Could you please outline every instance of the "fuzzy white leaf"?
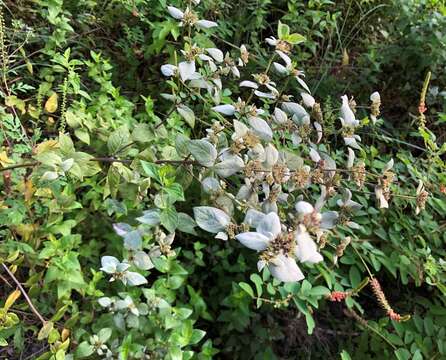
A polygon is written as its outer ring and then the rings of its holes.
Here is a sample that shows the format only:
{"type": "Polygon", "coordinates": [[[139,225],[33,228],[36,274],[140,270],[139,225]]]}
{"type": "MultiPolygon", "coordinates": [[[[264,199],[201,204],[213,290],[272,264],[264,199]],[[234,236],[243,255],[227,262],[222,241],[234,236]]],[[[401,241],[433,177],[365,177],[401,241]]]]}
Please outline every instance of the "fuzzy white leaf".
{"type": "Polygon", "coordinates": [[[142,270],[148,270],[153,268],[154,266],[150,258],[150,256],[143,251],[137,251],[133,256],[133,262],[135,266],[142,270]]]}
{"type": "Polygon", "coordinates": [[[300,201],[296,203],[295,208],[298,214],[301,215],[305,215],[310,214],[314,211],[314,207],[309,203],[304,201],[300,201]]]}
{"type": "Polygon", "coordinates": [[[355,116],[349,105],[349,101],[347,95],[344,95],[340,98],[342,99],[342,103],[340,111],[340,117],[343,119],[346,126],[355,127],[359,125],[359,121],[355,119],[355,116]]]}
{"type": "Polygon", "coordinates": [[[168,6],[168,11],[171,16],[176,19],[179,20],[183,19],[184,15],[183,11],[177,8],[172,6],[168,6]]]}
{"type": "Polygon", "coordinates": [[[287,282],[296,282],[304,279],[305,277],[296,263],[295,260],[287,256],[280,254],[268,265],[268,267],[273,277],[274,277],[280,281],[287,282]]]}
{"type": "Polygon", "coordinates": [[[180,75],[182,81],[185,81],[192,78],[194,74],[196,69],[195,65],[195,61],[184,61],[179,63],[178,67],[180,75]]]}
{"type": "Polygon", "coordinates": [[[113,273],[115,272],[117,267],[120,263],[120,261],[116,258],[112,256],[103,256],[101,259],[101,266],[102,264],[101,270],[107,273],[113,273]]]}
{"type": "Polygon", "coordinates": [[[249,209],[246,214],[245,218],[243,222],[251,227],[258,227],[260,223],[266,215],[263,213],[254,209],[249,209]]]}
{"type": "Polygon", "coordinates": [[[176,66],[169,64],[165,64],[161,66],[161,71],[164,76],[169,77],[170,77],[175,75],[178,68],[176,66]]]}
{"type": "Polygon", "coordinates": [[[206,140],[202,139],[200,140],[193,140],[189,141],[188,145],[188,149],[197,162],[206,167],[210,167],[213,166],[217,157],[217,151],[214,145],[206,140]]]}
{"type": "Polygon", "coordinates": [[[216,48],[207,48],[206,50],[212,57],[216,62],[223,62],[224,58],[224,54],[223,53],[220,49],[216,48]]]}
{"type": "Polygon", "coordinates": [[[195,220],[200,228],[208,232],[217,233],[225,230],[227,225],[230,223],[230,217],[223,211],[217,208],[205,206],[202,206],[193,208],[195,220]]]}
{"type": "Polygon", "coordinates": [[[212,110],[217,111],[215,112],[221,113],[228,116],[232,116],[235,112],[235,108],[233,105],[227,104],[223,104],[225,105],[219,105],[212,108],[212,110]]]}
{"type": "Polygon", "coordinates": [[[125,278],[126,278],[129,285],[136,286],[140,285],[145,284],[147,283],[147,279],[142,275],[136,272],[131,272],[129,271],[125,273],[125,278]]]}
{"type": "Polygon", "coordinates": [[[219,26],[218,25],[216,22],[205,20],[200,20],[196,22],[195,25],[200,28],[207,29],[215,27],[219,26]]]}
{"type": "Polygon", "coordinates": [[[242,244],[246,247],[257,251],[261,251],[265,250],[268,246],[270,239],[267,237],[257,232],[247,232],[236,235],[236,239],[242,244]]]}
{"type": "Polygon", "coordinates": [[[136,218],[137,221],[144,224],[152,226],[158,225],[160,222],[160,213],[158,209],[151,209],[153,210],[148,210],[143,212],[143,216],[136,218]]]}
{"type": "Polygon", "coordinates": [[[250,117],[248,121],[250,125],[256,134],[262,139],[266,141],[271,141],[273,136],[272,130],[266,121],[260,118],[256,117],[250,117]]]}
{"type": "Polygon", "coordinates": [[[209,194],[215,193],[221,190],[221,187],[219,182],[218,179],[217,179],[213,177],[207,177],[201,181],[202,186],[204,191],[205,192],[209,194]]]}
{"type": "Polygon", "coordinates": [[[296,103],[292,102],[284,102],[282,105],[282,109],[287,113],[292,116],[297,118],[298,121],[302,121],[305,118],[309,118],[309,115],[305,109],[300,105],[296,103]]]}
{"type": "Polygon", "coordinates": [[[246,81],[242,81],[239,85],[241,87],[246,87],[255,89],[259,89],[257,88],[259,87],[257,83],[253,82],[254,81],[244,80],[246,81]]]}
{"type": "Polygon", "coordinates": [[[303,93],[300,93],[301,96],[305,106],[310,108],[314,108],[313,107],[315,103],[315,100],[310,94],[302,92],[303,93]]]}
{"type": "Polygon", "coordinates": [[[228,177],[240,171],[244,167],[244,163],[242,159],[238,156],[232,156],[215,165],[214,168],[218,175],[222,176],[223,177],[228,177]]]}
{"type": "Polygon", "coordinates": [[[192,128],[194,128],[195,124],[195,115],[192,109],[191,109],[185,105],[179,105],[177,108],[178,113],[182,116],[188,125],[192,128]]]}
{"type": "Polygon", "coordinates": [[[276,107],[274,111],[273,119],[277,124],[282,125],[287,123],[288,122],[288,118],[286,113],[282,110],[280,108],[276,107]]]}
{"type": "Polygon", "coordinates": [[[321,256],[317,250],[317,246],[309,234],[305,231],[303,227],[300,227],[296,232],[295,238],[297,245],[296,252],[296,256],[299,261],[304,262],[313,263],[317,263],[323,260],[322,256],[321,256]]]}
{"type": "Polygon", "coordinates": [[[303,79],[302,79],[298,76],[296,76],[296,79],[303,89],[307,91],[308,93],[312,93],[311,92],[308,86],[303,79]]]}
{"type": "Polygon", "coordinates": [[[323,229],[331,229],[334,227],[339,216],[337,212],[333,211],[328,211],[323,213],[322,212],[320,227],[323,229]]]}
{"type": "Polygon", "coordinates": [[[272,239],[276,238],[281,232],[281,227],[280,220],[278,216],[275,212],[271,212],[266,215],[263,218],[256,228],[257,232],[262,234],[267,237],[267,238],[272,239]]]}

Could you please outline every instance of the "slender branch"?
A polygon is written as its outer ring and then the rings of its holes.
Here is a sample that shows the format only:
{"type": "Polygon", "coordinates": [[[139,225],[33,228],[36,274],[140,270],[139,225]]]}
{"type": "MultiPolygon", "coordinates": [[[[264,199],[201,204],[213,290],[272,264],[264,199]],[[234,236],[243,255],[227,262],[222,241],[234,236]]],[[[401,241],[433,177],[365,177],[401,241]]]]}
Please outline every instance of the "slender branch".
{"type": "Polygon", "coordinates": [[[45,320],[35,307],[32,302],[25,290],[21,284],[15,276],[3,262],[1,265],[16,284],[25,298],[34,314],[39,318],[43,325],[45,325],[47,321],[45,320]]]}
{"type": "Polygon", "coordinates": [[[2,172],[15,169],[17,168],[21,168],[32,167],[36,166],[40,163],[36,161],[36,162],[25,163],[17,164],[5,167],[0,168],[0,172],[2,172]]]}

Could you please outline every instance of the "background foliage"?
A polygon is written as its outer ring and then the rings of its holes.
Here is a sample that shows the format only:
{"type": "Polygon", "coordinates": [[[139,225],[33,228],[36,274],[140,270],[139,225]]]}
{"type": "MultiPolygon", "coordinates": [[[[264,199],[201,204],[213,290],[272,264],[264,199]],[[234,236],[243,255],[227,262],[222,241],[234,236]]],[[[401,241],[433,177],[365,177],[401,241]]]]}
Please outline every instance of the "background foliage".
{"type": "MultiPolygon", "coordinates": [[[[248,74],[269,63],[264,39],[276,35],[279,20],[307,39],[293,53],[298,68],[305,69],[307,82],[327,113],[337,114],[342,94],[355,94],[359,116],[366,124],[370,93],[378,89],[382,98],[380,127],[365,127],[361,155],[367,168],[379,173],[391,157],[395,158],[396,191],[404,196],[393,198],[390,209],[379,209],[374,203],[374,194],[355,194],[355,200],[367,206],[354,218],[362,227],[337,264],[327,262],[311,269],[303,282],[285,284],[272,280],[267,273],[256,273],[256,254],[233,242],[223,242],[194,226],[192,207],[210,201],[197,180],[175,162],[181,136],[196,139],[205,136],[207,115],[192,119],[179,113],[160,94],[175,86],[161,75],[160,66],[178,57],[185,30],[167,13],[167,5],[185,8],[183,1],[145,0],[3,0],[0,33],[1,76],[0,223],[1,296],[0,321],[0,357],[15,359],[113,358],[128,359],[295,358],[390,359],[440,359],[446,357],[445,218],[446,213],[444,163],[445,80],[446,56],[446,4],[437,0],[341,1],[317,0],[203,1],[199,11],[203,18],[218,22],[218,29],[195,34],[194,41],[201,47],[235,51],[244,43],[256,61],[246,65],[248,74]],[[131,259],[142,249],[150,254],[150,263],[141,253],[142,271],[149,284],[134,288],[117,281],[109,283],[110,275],[100,269],[102,256],[131,259]],[[343,303],[326,299],[330,292],[355,289],[371,274],[378,279],[389,302],[399,313],[412,315],[408,321],[392,321],[381,307],[369,285],[343,303]],[[140,218],[155,205],[160,209],[159,232],[133,232],[140,218]],[[427,71],[433,72],[427,95],[426,126],[419,126],[420,94],[427,71]],[[415,192],[421,178],[429,194],[425,210],[415,217],[415,192]],[[175,239],[165,238],[177,228],[175,239]],[[356,317],[345,309],[355,309],[356,317]]],[[[342,159],[333,114],[331,138],[335,161],[342,159]]],[[[237,88],[231,87],[223,94],[226,101],[237,88]]],[[[297,87],[291,84],[287,90],[298,95],[297,87]]]]}

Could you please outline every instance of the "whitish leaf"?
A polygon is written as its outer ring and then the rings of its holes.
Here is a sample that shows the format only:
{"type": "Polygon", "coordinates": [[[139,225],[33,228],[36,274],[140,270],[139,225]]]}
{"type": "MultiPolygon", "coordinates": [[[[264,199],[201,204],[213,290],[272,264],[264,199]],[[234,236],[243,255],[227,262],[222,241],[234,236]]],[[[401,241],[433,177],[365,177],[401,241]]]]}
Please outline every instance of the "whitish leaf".
{"type": "Polygon", "coordinates": [[[219,105],[212,108],[212,110],[223,114],[228,116],[232,116],[235,112],[235,107],[232,105],[227,104],[223,105],[219,105]]]}
{"type": "Polygon", "coordinates": [[[148,254],[147,254],[143,251],[137,251],[133,256],[133,262],[135,266],[142,270],[148,270],[153,268],[154,266],[148,254]]]}
{"type": "Polygon", "coordinates": [[[139,273],[127,271],[125,274],[125,277],[130,285],[135,286],[136,286],[148,283],[147,282],[146,278],[140,274],[139,273]]]}
{"type": "Polygon", "coordinates": [[[303,79],[298,76],[295,77],[298,82],[304,90],[305,90],[309,93],[311,93],[311,92],[308,86],[303,79]]]}
{"type": "Polygon", "coordinates": [[[313,107],[315,103],[315,99],[310,94],[303,92],[299,95],[301,95],[303,102],[304,103],[306,107],[313,108],[313,107]]]}
{"type": "Polygon", "coordinates": [[[255,89],[259,89],[257,88],[259,87],[257,83],[253,82],[254,81],[244,80],[246,81],[242,81],[239,85],[241,87],[246,87],[255,89]]]}
{"type": "Polygon", "coordinates": [[[262,220],[258,225],[256,228],[257,232],[258,232],[264,235],[270,239],[272,239],[276,237],[280,234],[281,230],[281,226],[279,217],[278,216],[275,212],[270,212],[262,218],[262,220]]]}
{"type": "Polygon", "coordinates": [[[48,171],[44,173],[41,178],[42,181],[50,181],[55,180],[59,177],[58,176],[57,172],[52,171],[48,171]]]}
{"type": "Polygon", "coordinates": [[[207,48],[206,50],[212,57],[216,62],[223,62],[224,58],[224,55],[222,51],[217,48],[207,48]]]}
{"type": "Polygon", "coordinates": [[[115,272],[117,267],[120,263],[118,259],[112,256],[103,256],[101,259],[101,264],[102,266],[100,270],[101,270],[107,273],[113,273],[115,272]]]}
{"type": "Polygon", "coordinates": [[[195,72],[195,62],[193,61],[186,61],[179,63],[179,67],[178,65],[180,75],[183,82],[189,79],[190,79],[195,72]]]}
{"type": "Polygon", "coordinates": [[[338,213],[335,211],[328,211],[324,213],[323,212],[321,219],[320,227],[324,229],[331,229],[335,226],[336,222],[339,217],[338,213]]]}
{"type": "Polygon", "coordinates": [[[161,71],[164,76],[169,77],[173,76],[176,74],[177,68],[176,66],[169,64],[165,64],[161,66],[161,71]]]}
{"type": "Polygon", "coordinates": [[[227,226],[230,222],[230,217],[223,211],[217,208],[210,207],[204,206],[199,207],[194,207],[194,214],[195,220],[200,228],[206,231],[213,233],[217,233],[225,230],[227,226]]]}
{"type": "Polygon", "coordinates": [[[304,276],[294,259],[291,258],[282,254],[281,254],[274,258],[268,266],[271,273],[274,277],[280,281],[287,282],[296,282],[304,279],[304,276]]]}
{"type": "Polygon", "coordinates": [[[322,256],[317,252],[317,246],[308,233],[303,229],[299,229],[296,233],[295,239],[297,244],[297,247],[295,253],[300,262],[317,263],[323,260],[322,256]]]}
{"type": "Polygon", "coordinates": [[[232,156],[217,164],[216,164],[214,168],[218,175],[222,176],[223,177],[228,177],[236,173],[242,169],[243,169],[244,165],[244,163],[242,159],[238,156],[232,156]]]}
{"type": "Polygon", "coordinates": [[[199,140],[193,140],[189,141],[188,145],[188,149],[193,156],[197,162],[206,167],[210,167],[214,164],[217,157],[217,151],[214,145],[207,141],[203,139],[199,140]]]}
{"type": "Polygon", "coordinates": [[[177,8],[172,6],[168,6],[168,11],[171,16],[178,20],[179,20],[183,19],[184,15],[184,14],[181,10],[177,8]]]}
{"type": "Polygon", "coordinates": [[[197,27],[207,29],[215,27],[219,26],[218,25],[216,22],[205,20],[200,20],[195,23],[195,24],[197,27]]]}
{"type": "Polygon", "coordinates": [[[194,128],[195,124],[195,115],[193,111],[188,107],[184,105],[179,105],[177,108],[178,113],[182,116],[188,125],[192,128],[194,128]]]}
{"type": "Polygon", "coordinates": [[[129,250],[136,250],[141,248],[142,244],[142,239],[140,234],[138,230],[133,230],[124,235],[124,247],[129,250]]]}
{"type": "Polygon", "coordinates": [[[256,228],[264,218],[265,214],[261,212],[254,209],[249,209],[246,214],[245,218],[243,222],[251,227],[255,227],[256,228]]]}
{"type": "Polygon", "coordinates": [[[288,118],[285,112],[279,108],[277,106],[274,111],[273,119],[277,124],[282,125],[287,123],[288,122],[288,118]]]}
{"type": "Polygon", "coordinates": [[[245,232],[240,234],[236,235],[236,239],[247,248],[252,249],[258,251],[262,251],[266,249],[267,248],[270,241],[269,238],[262,234],[257,232],[245,232]]]}
{"type": "Polygon", "coordinates": [[[282,105],[282,109],[287,113],[294,117],[295,116],[299,121],[305,118],[305,117],[309,117],[309,115],[305,109],[300,105],[296,103],[292,102],[284,102],[282,105]]]}
{"type": "Polygon", "coordinates": [[[270,141],[271,140],[273,135],[270,127],[266,121],[260,118],[256,117],[250,117],[249,119],[249,123],[252,128],[257,135],[262,139],[266,141],[270,141]]]}
{"type": "Polygon", "coordinates": [[[201,182],[204,192],[210,194],[218,192],[221,188],[219,181],[216,178],[212,177],[208,177],[204,179],[201,182]]]}

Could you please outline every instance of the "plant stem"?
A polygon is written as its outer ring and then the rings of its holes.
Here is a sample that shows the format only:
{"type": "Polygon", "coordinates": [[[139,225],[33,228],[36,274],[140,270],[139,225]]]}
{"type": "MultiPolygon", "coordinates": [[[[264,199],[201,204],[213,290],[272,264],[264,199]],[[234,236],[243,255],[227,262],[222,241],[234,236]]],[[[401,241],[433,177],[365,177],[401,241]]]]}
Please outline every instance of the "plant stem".
{"type": "Polygon", "coordinates": [[[1,265],[16,284],[25,298],[29,306],[33,312],[38,318],[42,323],[44,325],[45,325],[47,321],[45,320],[35,307],[32,302],[25,290],[21,284],[15,276],[3,262],[1,265]]]}

